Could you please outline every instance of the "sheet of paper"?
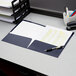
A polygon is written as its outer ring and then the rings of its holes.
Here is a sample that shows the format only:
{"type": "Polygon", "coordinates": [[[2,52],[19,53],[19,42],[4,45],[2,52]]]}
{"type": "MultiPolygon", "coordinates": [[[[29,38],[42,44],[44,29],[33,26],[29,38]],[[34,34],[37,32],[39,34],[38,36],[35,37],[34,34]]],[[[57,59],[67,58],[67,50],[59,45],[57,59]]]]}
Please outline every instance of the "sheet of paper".
{"type": "Polygon", "coordinates": [[[72,32],[61,29],[53,27],[47,26],[45,29],[46,33],[45,31],[44,35],[40,41],[44,42],[57,46],[64,46],[69,38],[71,36],[72,32]],[[46,32],[46,30],[47,30],[47,31],[46,32]]]}
{"type": "Polygon", "coordinates": [[[14,17],[10,16],[2,15],[0,13],[0,20],[2,21],[11,22],[11,24],[14,20],[14,17]]]}
{"type": "Polygon", "coordinates": [[[32,23],[24,21],[22,21],[11,33],[13,34],[20,35],[20,36],[32,38],[32,42],[31,43],[35,40],[37,39],[40,40],[42,36],[44,31],[45,31],[45,27],[32,23]]]}
{"type": "Polygon", "coordinates": [[[47,25],[46,27],[41,26],[36,24],[24,21],[23,21],[10,33],[13,34],[14,34],[26,37],[32,38],[32,42],[31,43],[35,40],[37,40],[50,44],[57,46],[61,46],[65,45],[66,42],[70,36],[71,36],[72,32],[61,29],[60,29],[53,27],[47,25]]]}
{"type": "Polygon", "coordinates": [[[10,8],[0,7],[0,14],[7,15],[7,16],[11,16],[13,14],[13,10],[10,8]]]}
{"type": "MultiPolygon", "coordinates": [[[[9,8],[13,6],[12,5],[11,2],[14,0],[0,0],[0,6],[9,8]]],[[[16,3],[20,2],[17,0],[16,3]]]]}

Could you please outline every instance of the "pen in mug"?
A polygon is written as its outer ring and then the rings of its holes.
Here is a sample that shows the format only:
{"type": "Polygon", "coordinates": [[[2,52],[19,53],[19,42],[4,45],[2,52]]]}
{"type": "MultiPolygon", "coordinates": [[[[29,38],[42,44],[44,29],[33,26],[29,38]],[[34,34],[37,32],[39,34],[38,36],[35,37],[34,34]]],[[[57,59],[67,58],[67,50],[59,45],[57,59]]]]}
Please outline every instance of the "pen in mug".
{"type": "Polygon", "coordinates": [[[70,17],[74,16],[76,13],[76,9],[71,13],[70,17]]]}
{"type": "Polygon", "coordinates": [[[69,14],[68,7],[66,7],[66,14],[68,18],[69,16],[69,14]]]}

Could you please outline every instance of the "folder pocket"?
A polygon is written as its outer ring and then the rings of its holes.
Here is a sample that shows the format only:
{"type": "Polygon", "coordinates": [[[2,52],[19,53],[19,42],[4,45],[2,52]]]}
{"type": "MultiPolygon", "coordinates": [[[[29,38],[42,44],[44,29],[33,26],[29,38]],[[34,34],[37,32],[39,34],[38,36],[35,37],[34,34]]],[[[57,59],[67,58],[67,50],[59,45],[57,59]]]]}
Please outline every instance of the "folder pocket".
{"type": "Polygon", "coordinates": [[[56,47],[56,46],[45,43],[37,40],[36,40],[27,48],[33,50],[37,52],[44,53],[42,54],[50,55],[56,57],[58,57],[62,51],[63,49],[54,50],[49,52],[44,51],[46,50],[54,47],[56,47]]]}
{"type": "Polygon", "coordinates": [[[31,41],[33,39],[29,38],[20,36],[14,34],[10,34],[10,33],[1,41],[4,41],[18,46],[22,47],[27,48],[27,47],[31,41]]]}

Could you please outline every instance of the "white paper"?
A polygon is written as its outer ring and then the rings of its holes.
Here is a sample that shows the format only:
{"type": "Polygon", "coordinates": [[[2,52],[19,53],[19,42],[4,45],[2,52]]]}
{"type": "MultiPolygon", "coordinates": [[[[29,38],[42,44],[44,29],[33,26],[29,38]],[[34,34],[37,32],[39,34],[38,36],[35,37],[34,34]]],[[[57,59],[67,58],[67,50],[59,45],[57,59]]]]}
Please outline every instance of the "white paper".
{"type": "Polygon", "coordinates": [[[45,29],[46,32],[44,33],[44,35],[41,40],[39,41],[46,42],[46,43],[52,44],[52,45],[55,45],[55,46],[64,46],[71,35],[71,36],[72,32],[57,28],[48,26],[45,29]],[[46,30],[48,30],[46,31],[46,30]],[[48,32],[47,31],[48,31],[48,32]]]}
{"type": "Polygon", "coordinates": [[[2,21],[11,22],[11,24],[14,20],[14,17],[10,16],[1,15],[0,13],[0,20],[2,21]]]}
{"type": "MultiPolygon", "coordinates": [[[[0,6],[9,8],[13,6],[12,5],[11,2],[14,0],[0,0],[0,6]]],[[[16,3],[20,2],[17,0],[16,3]]]]}
{"type": "Polygon", "coordinates": [[[42,33],[46,30],[44,29],[45,27],[35,24],[23,21],[10,33],[14,34],[26,37],[32,38],[32,40],[36,40],[36,39],[40,40],[42,35],[44,34],[42,33]]]}
{"type": "Polygon", "coordinates": [[[0,14],[7,15],[7,16],[11,16],[13,14],[13,10],[10,8],[0,7],[0,14]]]}
{"type": "Polygon", "coordinates": [[[10,33],[13,34],[20,35],[20,36],[32,38],[32,42],[31,43],[35,40],[37,40],[50,44],[57,46],[61,46],[65,45],[66,42],[70,36],[71,36],[72,32],[64,30],[49,26],[48,25],[45,27],[32,23],[24,21],[23,21],[10,33]]]}

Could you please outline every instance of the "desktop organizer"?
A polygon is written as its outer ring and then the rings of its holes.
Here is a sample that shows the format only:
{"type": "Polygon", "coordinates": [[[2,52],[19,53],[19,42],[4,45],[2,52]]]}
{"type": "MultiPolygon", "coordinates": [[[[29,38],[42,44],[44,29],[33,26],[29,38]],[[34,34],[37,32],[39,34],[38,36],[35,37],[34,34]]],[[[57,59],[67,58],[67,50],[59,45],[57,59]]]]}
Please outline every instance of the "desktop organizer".
{"type": "Polygon", "coordinates": [[[24,17],[28,15],[30,12],[30,7],[29,0],[19,0],[19,2],[16,6],[15,3],[17,0],[14,0],[11,2],[12,6],[13,14],[11,15],[15,18],[14,19],[13,23],[18,24],[22,21],[24,17]]]}

